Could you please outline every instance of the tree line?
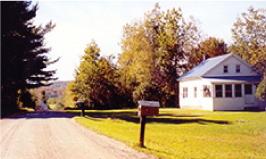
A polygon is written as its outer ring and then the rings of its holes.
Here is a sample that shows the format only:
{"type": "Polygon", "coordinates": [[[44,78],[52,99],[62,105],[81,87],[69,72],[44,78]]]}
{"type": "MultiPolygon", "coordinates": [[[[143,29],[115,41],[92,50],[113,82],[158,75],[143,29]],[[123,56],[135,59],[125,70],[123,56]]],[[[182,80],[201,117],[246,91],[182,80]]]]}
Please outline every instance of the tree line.
{"type": "Polygon", "coordinates": [[[75,80],[69,84],[66,92],[65,105],[74,105],[74,101],[81,100],[86,101],[87,105],[93,109],[109,109],[130,107],[134,107],[137,100],[154,100],[159,101],[162,107],[178,107],[179,100],[178,97],[178,83],[176,79],[203,60],[205,55],[209,57],[213,57],[233,52],[249,63],[257,69],[264,73],[264,80],[259,84],[256,95],[258,97],[265,100],[265,94],[266,88],[265,84],[266,50],[266,43],[265,39],[266,27],[266,9],[261,9],[255,10],[252,6],[248,8],[248,13],[243,13],[234,24],[232,28],[232,37],[233,43],[229,46],[221,39],[213,37],[202,37],[198,22],[192,17],[188,20],[184,19],[181,8],[164,11],[161,11],[158,2],[152,11],[144,13],[144,18],[125,25],[123,28],[123,36],[120,43],[122,53],[118,55],[118,62],[113,62],[114,56],[103,57],[96,42],[93,40],[87,46],[85,50],[79,66],[75,71],[75,80]]]}
{"type": "MultiPolygon", "coordinates": [[[[232,28],[232,37],[233,43],[229,46],[221,39],[213,37],[202,37],[200,27],[197,21],[192,17],[188,20],[183,18],[182,12],[181,8],[164,11],[162,11],[157,3],[152,11],[144,13],[144,18],[125,25],[123,28],[123,36],[120,43],[122,53],[118,55],[117,62],[114,62],[115,57],[111,55],[107,57],[102,56],[100,49],[96,42],[93,39],[87,46],[85,50],[79,66],[75,71],[75,80],[69,84],[65,93],[65,98],[61,101],[67,106],[74,106],[76,100],[84,100],[91,109],[113,109],[129,107],[135,107],[136,100],[158,100],[163,107],[174,107],[178,106],[178,82],[175,80],[181,75],[195,66],[204,59],[203,55],[207,55],[213,57],[231,52],[235,53],[257,69],[264,73],[264,79],[258,86],[256,96],[265,100],[266,94],[266,80],[265,76],[266,58],[266,27],[266,9],[259,9],[249,8],[247,13],[242,13],[241,17],[238,17],[232,28]]],[[[29,2],[13,2],[1,2],[1,116],[10,114],[19,110],[20,107],[30,106],[33,107],[36,100],[36,96],[31,89],[52,84],[56,79],[54,76],[56,70],[46,70],[47,66],[54,63],[60,59],[53,60],[49,59],[47,55],[51,49],[46,47],[44,43],[44,35],[48,33],[55,27],[54,23],[50,22],[43,26],[42,25],[36,26],[33,23],[38,8],[37,4],[33,5],[29,2]]]]}

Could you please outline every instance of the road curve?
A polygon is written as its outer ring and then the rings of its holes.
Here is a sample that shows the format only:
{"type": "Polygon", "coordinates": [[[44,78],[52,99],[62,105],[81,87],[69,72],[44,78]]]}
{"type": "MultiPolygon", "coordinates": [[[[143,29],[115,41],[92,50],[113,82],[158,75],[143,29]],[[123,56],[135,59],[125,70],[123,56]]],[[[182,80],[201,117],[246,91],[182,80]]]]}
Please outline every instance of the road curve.
{"type": "Polygon", "coordinates": [[[71,115],[59,112],[47,111],[41,111],[39,112],[31,112],[0,120],[1,127],[1,159],[84,159],[133,159],[149,159],[154,157],[144,153],[136,151],[128,147],[124,144],[105,136],[94,133],[75,123],[71,115]]]}

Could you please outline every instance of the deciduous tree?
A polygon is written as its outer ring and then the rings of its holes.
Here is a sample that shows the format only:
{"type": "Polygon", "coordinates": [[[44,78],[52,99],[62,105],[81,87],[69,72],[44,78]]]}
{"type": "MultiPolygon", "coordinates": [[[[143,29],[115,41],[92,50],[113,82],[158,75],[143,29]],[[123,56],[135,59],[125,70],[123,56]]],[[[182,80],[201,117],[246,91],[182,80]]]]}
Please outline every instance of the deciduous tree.
{"type": "MultiPolygon", "coordinates": [[[[255,8],[251,6],[248,9],[248,13],[242,13],[242,16],[237,18],[237,20],[234,24],[232,30],[233,45],[230,48],[230,52],[236,53],[239,56],[244,60],[246,61],[258,70],[264,73],[264,78],[263,82],[265,83],[266,71],[266,19],[266,8],[257,9],[253,9],[255,8]]],[[[265,99],[266,89],[265,84],[261,83],[258,88],[256,96],[265,99]]]]}
{"type": "Polygon", "coordinates": [[[128,86],[130,86],[128,83],[134,82],[134,88],[133,88],[135,100],[143,99],[144,100],[159,100],[162,106],[172,106],[177,105],[177,99],[178,95],[176,78],[182,73],[186,66],[185,60],[188,52],[185,48],[189,45],[193,45],[198,39],[198,29],[196,24],[193,20],[187,23],[182,16],[181,9],[175,10],[168,10],[167,13],[162,12],[158,4],[156,4],[154,9],[151,12],[145,13],[143,20],[133,22],[132,26],[128,24],[124,27],[124,34],[121,43],[123,53],[120,56],[118,61],[120,69],[125,71],[125,80],[128,86]]]}
{"type": "Polygon", "coordinates": [[[203,60],[209,58],[225,54],[229,53],[226,51],[228,50],[227,45],[224,41],[224,40],[213,37],[209,37],[207,38],[201,42],[200,43],[199,45],[193,47],[195,48],[191,49],[191,52],[189,56],[189,65],[188,69],[190,69],[197,65],[198,64],[203,60]]]}
{"type": "Polygon", "coordinates": [[[115,57],[111,55],[107,57],[100,57],[100,49],[93,39],[90,44],[88,44],[86,50],[85,48],[85,53],[82,58],[80,65],[76,70],[75,80],[70,83],[68,87],[79,100],[88,101],[90,107],[94,109],[108,109],[121,108],[125,106],[125,104],[132,105],[132,102],[125,103],[126,99],[128,99],[127,93],[124,91],[122,91],[126,89],[121,88],[120,80],[120,76],[116,66],[111,60],[115,57]]]}

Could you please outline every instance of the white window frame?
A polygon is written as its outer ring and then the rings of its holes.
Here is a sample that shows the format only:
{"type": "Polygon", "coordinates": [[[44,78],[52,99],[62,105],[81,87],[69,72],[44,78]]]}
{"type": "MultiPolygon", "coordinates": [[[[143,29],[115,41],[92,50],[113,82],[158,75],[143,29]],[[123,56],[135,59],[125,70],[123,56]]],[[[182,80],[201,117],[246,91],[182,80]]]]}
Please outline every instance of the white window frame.
{"type": "Polygon", "coordinates": [[[183,87],[183,98],[188,98],[188,87],[183,87]]]}

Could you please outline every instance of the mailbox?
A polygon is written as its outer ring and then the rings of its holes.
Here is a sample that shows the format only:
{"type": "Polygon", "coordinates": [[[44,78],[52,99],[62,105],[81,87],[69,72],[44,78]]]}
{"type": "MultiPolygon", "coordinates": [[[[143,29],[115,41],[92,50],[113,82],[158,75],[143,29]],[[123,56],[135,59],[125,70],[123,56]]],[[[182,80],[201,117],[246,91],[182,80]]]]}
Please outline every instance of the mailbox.
{"type": "Polygon", "coordinates": [[[83,107],[84,109],[85,103],[84,101],[83,101],[77,101],[76,104],[76,108],[82,109],[83,107]]]}
{"type": "Polygon", "coordinates": [[[158,101],[138,101],[138,116],[158,116],[159,114],[159,109],[160,105],[158,101]]]}
{"type": "Polygon", "coordinates": [[[81,109],[81,116],[84,117],[85,115],[85,102],[83,101],[77,101],[76,104],[76,108],[81,109]]]}

